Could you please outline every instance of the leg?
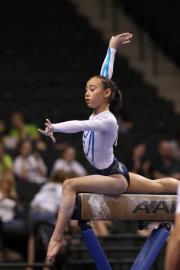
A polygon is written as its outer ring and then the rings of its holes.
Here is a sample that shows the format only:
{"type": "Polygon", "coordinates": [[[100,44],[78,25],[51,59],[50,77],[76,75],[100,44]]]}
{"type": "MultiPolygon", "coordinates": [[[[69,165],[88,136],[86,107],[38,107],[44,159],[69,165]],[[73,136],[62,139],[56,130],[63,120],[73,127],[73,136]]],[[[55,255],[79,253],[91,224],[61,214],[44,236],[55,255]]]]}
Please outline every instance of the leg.
{"type": "Polygon", "coordinates": [[[110,221],[103,221],[97,220],[99,221],[91,221],[91,225],[96,235],[101,237],[106,236],[108,236],[110,233],[108,229],[108,224],[110,224],[110,221]]]}
{"type": "Polygon", "coordinates": [[[51,238],[48,249],[47,254],[47,258],[49,262],[53,261],[60,248],[65,244],[63,236],[63,233],[74,211],[75,203],[76,193],[83,192],[91,192],[105,194],[113,195],[117,195],[123,192],[127,189],[127,182],[125,178],[121,175],[106,176],[96,175],[87,176],[70,179],[66,180],[62,186],[62,194],[58,216],[55,229],[51,238]]]}
{"type": "Polygon", "coordinates": [[[170,270],[168,269],[174,270],[178,270],[180,265],[180,228],[180,215],[178,214],[176,214],[175,217],[175,225],[174,229],[171,234],[170,238],[168,241],[168,243],[166,251],[165,268],[165,270],[170,270]]]}
{"type": "Polygon", "coordinates": [[[165,178],[153,180],[146,178],[137,174],[131,173],[129,173],[130,177],[130,184],[127,191],[135,193],[176,193],[179,181],[173,178],[165,178]]]}
{"type": "MultiPolygon", "coordinates": [[[[27,258],[28,265],[29,264],[33,264],[35,260],[35,236],[36,235],[32,234],[29,236],[28,243],[27,258]]],[[[31,270],[34,268],[30,267],[27,267],[26,270],[31,270]]]]}

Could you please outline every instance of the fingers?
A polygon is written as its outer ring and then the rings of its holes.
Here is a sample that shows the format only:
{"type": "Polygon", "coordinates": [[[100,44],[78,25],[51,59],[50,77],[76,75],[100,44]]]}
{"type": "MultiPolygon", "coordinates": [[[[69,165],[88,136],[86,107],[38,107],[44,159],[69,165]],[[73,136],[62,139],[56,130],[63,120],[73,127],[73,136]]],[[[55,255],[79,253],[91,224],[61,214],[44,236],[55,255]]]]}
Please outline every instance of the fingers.
{"type": "Polygon", "coordinates": [[[127,44],[131,42],[129,39],[128,41],[124,41],[123,44],[127,44]]]}
{"type": "Polygon", "coordinates": [[[133,34],[127,33],[123,33],[125,34],[120,34],[115,37],[119,40],[129,39],[133,37],[133,34]]]}
{"type": "Polygon", "coordinates": [[[130,34],[129,32],[124,32],[126,33],[122,33],[115,36],[116,37],[122,37],[126,36],[130,34]]]}
{"type": "Polygon", "coordinates": [[[52,124],[49,119],[46,119],[46,122],[50,125],[52,126],[52,124]]]}
{"type": "Polygon", "coordinates": [[[52,125],[48,124],[50,123],[45,123],[45,125],[48,129],[49,131],[52,130],[52,125]]]}
{"type": "Polygon", "coordinates": [[[133,34],[131,34],[124,36],[123,39],[131,39],[133,36],[133,34]]]}
{"type": "Polygon", "coordinates": [[[48,133],[48,132],[41,129],[38,129],[39,132],[44,135],[50,137],[53,143],[56,143],[56,140],[54,136],[48,133]]]}
{"type": "Polygon", "coordinates": [[[120,38],[119,39],[119,44],[120,42],[123,43],[127,41],[131,41],[132,37],[133,36],[126,36],[128,37],[120,38]]]}
{"type": "Polygon", "coordinates": [[[118,40],[119,44],[124,44],[122,45],[130,43],[133,36],[134,35],[130,34],[128,35],[127,35],[123,37],[119,37],[118,40]]]}
{"type": "Polygon", "coordinates": [[[38,131],[42,134],[46,136],[48,136],[48,133],[45,131],[41,129],[38,129],[38,131]]]}
{"type": "Polygon", "coordinates": [[[55,256],[49,256],[47,255],[46,263],[47,262],[49,264],[53,264],[55,260],[55,256]]]}
{"type": "Polygon", "coordinates": [[[56,140],[54,136],[53,135],[49,137],[51,138],[51,139],[54,144],[56,143],[56,140]]]}
{"type": "Polygon", "coordinates": [[[129,37],[133,36],[133,34],[126,32],[128,33],[125,33],[119,34],[114,37],[118,38],[122,38],[129,37]]]}
{"type": "Polygon", "coordinates": [[[111,48],[115,48],[115,49],[119,48],[123,45],[128,43],[132,41],[131,40],[133,36],[134,35],[128,32],[120,34],[119,34],[115,36],[112,36],[109,43],[109,47],[111,48]]]}
{"type": "Polygon", "coordinates": [[[114,39],[122,39],[128,37],[132,37],[133,35],[133,34],[126,32],[128,33],[117,34],[119,35],[113,36],[112,35],[111,40],[114,39]]]}
{"type": "MultiPolygon", "coordinates": [[[[46,126],[47,132],[53,132],[53,128],[52,124],[49,119],[46,119],[45,126],[46,126]]],[[[45,129],[45,131],[46,131],[46,130],[45,129]]]]}

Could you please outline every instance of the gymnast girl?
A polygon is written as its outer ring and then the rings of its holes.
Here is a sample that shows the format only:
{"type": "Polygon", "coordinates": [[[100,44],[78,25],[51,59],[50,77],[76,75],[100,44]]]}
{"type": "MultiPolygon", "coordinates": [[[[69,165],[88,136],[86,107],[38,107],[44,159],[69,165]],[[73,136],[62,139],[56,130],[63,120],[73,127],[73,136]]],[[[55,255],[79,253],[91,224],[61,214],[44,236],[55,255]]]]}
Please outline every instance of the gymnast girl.
{"type": "Polygon", "coordinates": [[[177,180],[170,178],[155,180],[154,181],[133,173],[128,173],[127,169],[124,164],[120,163],[115,157],[113,153],[113,146],[117,144],[118,130],[117,120],[115,116],[120,112],[122,98],[120,91],[115,83],[111,80],[116,50],[124,44],[130,43],[133,35],[129,33],[123,33],[110,39],[108,51],[103,63],[100,76],[95,76],[89,79],[86,85],[85,94],[85,101],[88,107],[92,109],[92,113],[89,120],[81,121],[76,120],[53,124],[47,118],[45,124],[45,130],[38,129],[40,133],[50,137],[54,143],[55,141],[53,134],[55,132],[70,133],[83,132],[83,148],[85,156],[94,168],[94,174],[92,175],[68,179],[62,184],[62,194],[59,212],[55,228],[48,247],[47,258],[47,262],[53,262],[58,252],[65,243],[63,233],[67,224],[71,218],[75,208],[76,193],[84,192],[108,194],[109,195],[118,195],[126,191],[137,193],[155,193],[176,192],[178,183],[177,180]]]}

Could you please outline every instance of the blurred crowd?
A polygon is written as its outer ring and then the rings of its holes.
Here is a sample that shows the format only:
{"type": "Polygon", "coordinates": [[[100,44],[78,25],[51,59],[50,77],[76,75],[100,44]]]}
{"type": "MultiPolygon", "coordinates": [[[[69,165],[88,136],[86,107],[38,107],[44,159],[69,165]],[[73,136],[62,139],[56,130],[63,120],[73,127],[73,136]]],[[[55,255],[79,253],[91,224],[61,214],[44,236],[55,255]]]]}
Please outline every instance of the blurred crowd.
{"type": "Polygon", "coordinates": [[[162,139],[157,145],[156,149],[148,149],[147,145],[144,143],[137,144],[134,148],[132,154],[131,167],[131,171],[135,173],[140,174],[148,178],[153,179],[163,178],[170,177],[180,180],[180,133],[178,138],[172,140],[162,139]]]}
{"type": "MultiPolygon", "coordinates": [[[[60,204],[62,182],[69,178],[86,175],[87,171],[81,163],[76,160],[76,148],[66,143],[54,145],[46,138],[42,138],[37,131],[38,127],[34,124],[26,122],[21,112],[13,112],[11,116],[10,127],[8,131],[4,121],[0,119],[0,224],[1,228],[0,239],[1,250],[0,255],[0,260],[4,260],[17,255],[12,252],[14,250],[25,260],[32,264],[36,260],[43,260],[45,257],[45,252],[52,233],[54,228],[60,204]],[[40,247],[41,253],[37,247],[37,242],[40,247]]],[[[98,235],[104,235],[108,234],[108,222],[95,222],[91,224],[98,235]]],[[[79,233],[79,227],[76,221],[71,221],[67,229],[67,244],[71,241],[71,235],[74,233],[79,233]]],[[[77,245],[77,240],[72,242],[77,245]]]]}
{"type": "MultiPolygon", "coordinates": [[[[8,250],[14,250],[19,252],[24,259],[31,263],[38,259],[44,259],[47,246],[55,225],[57,215],[60,204],[61,192],[61,185],[66,179],[85,175],[87,174],[86,168],[76,159],[76,148],[63,142],[60,146],[54,145],[38,133],[36,125],[25,121],[24,116],[19,112],[12,112],[8,130],[4,121],[0,119],[0,225],[1,227],[0,240],[1,249],[0,260],[4,260],[6,257],[10,256],[8,250]],[[43,252],[37,252],[37,243],[41,245],[43,252]],[[53,159],[49,158],[52,153],[53,159]]],[[[129,170],[151,179],[162,178],[169,176],[180,180],[180,133],[172,140],[163,139],[159,142],[155,150],[149,149],[145,142],[138,144],[133,148],[131,156],[131,162],[129,165],[129,170]]],[[[114,231],[111,222],[92,222],[92,225],[97,235],[101,236],[105,236],[114,231]]],[[[79,232],[79,228],[77,222],[71,221],[67,229],[67,242],[76,245],[79,241],[74,241],[71,237],[73,234],[79,232]]]]}

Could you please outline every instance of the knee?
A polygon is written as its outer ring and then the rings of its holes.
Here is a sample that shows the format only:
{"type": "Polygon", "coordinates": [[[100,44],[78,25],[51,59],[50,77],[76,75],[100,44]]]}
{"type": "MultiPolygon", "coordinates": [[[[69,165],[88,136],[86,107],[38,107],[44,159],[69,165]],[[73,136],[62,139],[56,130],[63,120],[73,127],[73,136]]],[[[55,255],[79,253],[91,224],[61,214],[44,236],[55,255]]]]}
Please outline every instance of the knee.
{"type": "Polygon", "coordinates": [[[178,188],[178,186],[180,182],[178,179],[173,178],[169,178],[170,180],[169,181],[171,182],[175,189],[175,192],[177,192],[178,188]]]}
{"type": "Polygon", "coordinates": [[[158,181],[162,189],[162,192],[167,192],[167,188],[169,192],[170,191],[173,189],[173,192],[176,191],[178,186],[179,180],[176,179],[171,177],[167,177],[169,178],[159,179],[158,181]]]}
{"type": "Polygon", "coordinates": [[[62,192],[69,192],[74,190],[74,186],[73,181],[75,179],[67,179],[63,182],[62,187],[62,192]]]}
{"type": "Polygon", "coordinates": [[[180,181],[174,178],[170,177],[166,179],[170,182],[168,183],[171,184],[176,187],[178,187],[179,182],[180,181]]]}
{"type": "Polygon", "coordinates": [[[180,181],[174,178],[171,177],[167,179],[171,182],[176,182],[180,181]]]}

